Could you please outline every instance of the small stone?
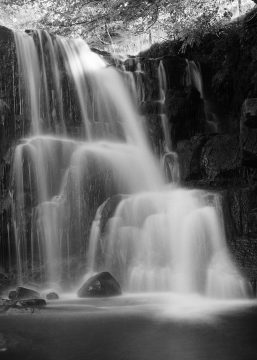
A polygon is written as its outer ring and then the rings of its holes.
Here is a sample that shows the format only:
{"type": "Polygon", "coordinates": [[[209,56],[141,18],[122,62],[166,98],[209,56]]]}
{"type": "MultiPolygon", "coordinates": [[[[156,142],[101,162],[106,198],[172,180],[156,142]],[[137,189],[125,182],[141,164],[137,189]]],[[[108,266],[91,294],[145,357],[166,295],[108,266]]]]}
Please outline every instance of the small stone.
{"type": "Polygon", "coordinates": [[[58,300],[59,299],[59,295],[58,294],[54,292],[51,292],[47,294],[46,297],[47,300],[58,300]]]}

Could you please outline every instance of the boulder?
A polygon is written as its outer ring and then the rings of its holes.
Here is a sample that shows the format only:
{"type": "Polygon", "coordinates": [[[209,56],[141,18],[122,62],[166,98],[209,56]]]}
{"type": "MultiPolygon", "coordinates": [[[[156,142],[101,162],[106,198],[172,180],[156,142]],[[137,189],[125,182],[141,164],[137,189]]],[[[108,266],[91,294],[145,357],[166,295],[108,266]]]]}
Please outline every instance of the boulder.
{"type": "Polygon", "coordinates": [[[82,298],[87,297],[101,297],[121,295],[121,288],[119,284],[115,278],[108,272],[102,272],[93,276],[86,281],[78,291],[78,296],[82,298]]]}
{"type": "Polygon", "coordinates": [[[55,292],[50,292],[46,294],[46,299],[49,300],[57,300],[59,299],[59,295],[55,292]]]}
{"type": "Polygon", "coordinates": [[[39,292],[36,291],[31,289],[19,286],[16,290],[17,295],[17,299],[35,299],[40,298],[40,296],[39,292]]]}

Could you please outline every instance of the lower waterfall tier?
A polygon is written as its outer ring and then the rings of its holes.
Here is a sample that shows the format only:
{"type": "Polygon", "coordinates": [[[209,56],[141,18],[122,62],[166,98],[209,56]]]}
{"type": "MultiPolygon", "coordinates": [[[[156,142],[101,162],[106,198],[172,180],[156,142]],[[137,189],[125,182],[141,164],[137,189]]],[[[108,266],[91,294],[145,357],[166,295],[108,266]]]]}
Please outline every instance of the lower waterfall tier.
{"type": "Polygon", "coordinates": [[[102,216],[106,203],[101,206],[92,227],[88,259],[89,273],[105,270],[109,271],[117,277],[126,291],[131,292],[143,292],[172,291],[182,293],[201,293],[210,297],[227,298],[238,298],[247,296],[248,286],[231,259],[226,244],[221,211],[217,195],[195,190],[186,190],[179,188],[174,188],[163,192],[145,193],[123,198],[103,229],[101,222],[102,216]]]}

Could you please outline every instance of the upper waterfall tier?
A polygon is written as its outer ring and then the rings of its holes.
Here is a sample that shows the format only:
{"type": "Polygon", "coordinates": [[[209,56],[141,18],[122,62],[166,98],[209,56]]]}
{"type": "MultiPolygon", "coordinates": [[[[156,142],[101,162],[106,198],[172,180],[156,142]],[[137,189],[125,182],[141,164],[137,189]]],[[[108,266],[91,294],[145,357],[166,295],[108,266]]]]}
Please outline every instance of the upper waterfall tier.
{"type": "Polygon", "coordinates": [[[146,140],[139,115],[135,108],[135,100],[125,85],[121,74],[106,64],[104,60],[92,51],[84,41],[80,39],[74,40],[50,36],[46,31],[38,31],[30,35],[15,32],[15,38],[19,67],[21,76],[20,83],[21,90],[23,90],[22,99],[23,110],[26,112],[31,124],[31,134],[36,135],[44,133],[55,133],[65,135],[69,126],[70,117],[75,117],[74,121],[80,129],[80,137],[89,140],[102,138],[109,139],[123,139],[128,142],[143,146],[146,140]]]}

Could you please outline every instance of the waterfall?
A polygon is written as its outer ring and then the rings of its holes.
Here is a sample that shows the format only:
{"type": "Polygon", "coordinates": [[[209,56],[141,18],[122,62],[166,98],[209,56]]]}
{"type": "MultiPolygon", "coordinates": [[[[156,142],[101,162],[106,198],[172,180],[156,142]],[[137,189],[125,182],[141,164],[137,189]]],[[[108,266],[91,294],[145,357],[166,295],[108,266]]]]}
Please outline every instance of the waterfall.
{"type": "Polygon", "coordinates": [[[33,275],[37,263],[40,278],[52,282],[59,282],[66,265],[68,274],[71,261],[78,255],[82,257],[86,250],[86,238],[96,210],[106,196],[121,192],[131,193],[160,187],[163,181],[156,162],[149,152],[147,140],[132,98],[119,73],[110,67],[81,40],[67,40],[60,37],[52,38],[44,31],[37,31],[33,37],[26,34],[15,34],[20,73],[21,86],[24,90],[24,108],[30,123],[30,133],[16,147],[13,164],[14,206],[13,214],[16,237],[17,261],[20,279],[24,281],[33,275]],[[67,84],[70,97],[76,98],[78,110],[77,118],[78,134],[67,134],[69,130],[70,114],[74,112],[71,105],[61,101],[65,96],[67,84]],[[71,237],[76,239],[72,244],[71,237]]]}
{"type": "MultiPolygon", "coordinates": [[[[13,221],[16,239],[17,267],[21,284],[31,279],[45,284],[56,283],[65,287],[73,285],[85,274],[89,275],[101,270],[109,270],[121,283],[124,290],[133,292],[154,291],[198,292],[212,297],[246,297],[247,284],[234,264],[227,249],[223,223],[216,196],[202,191],[182,189],[177,185],[178,179],[172,174],[173,182],[167,186],[160,165],[151,152],[143,122],[136,108],[136,87],[131,77],[125,81],[123,76],[92,51],[83,40],[69,40],[59,37],[52,37],[44,31],[38,31],[31,35],[15,33],[15,37],[20,76],[23,110],[30,124],[30,130],[16,146],[13,162],[13,221]],[[106,211],[113,197],[120,195],[112,212],[106,211]]],[[[167,120],[163,120],[165,143],[164,163],[168,160],[171,173],[178,162],[172,146],[167,120]]],[[[160,97],[164,116],[167,85],[163,63],[161,61],[158,69],[160,97]]]]}

